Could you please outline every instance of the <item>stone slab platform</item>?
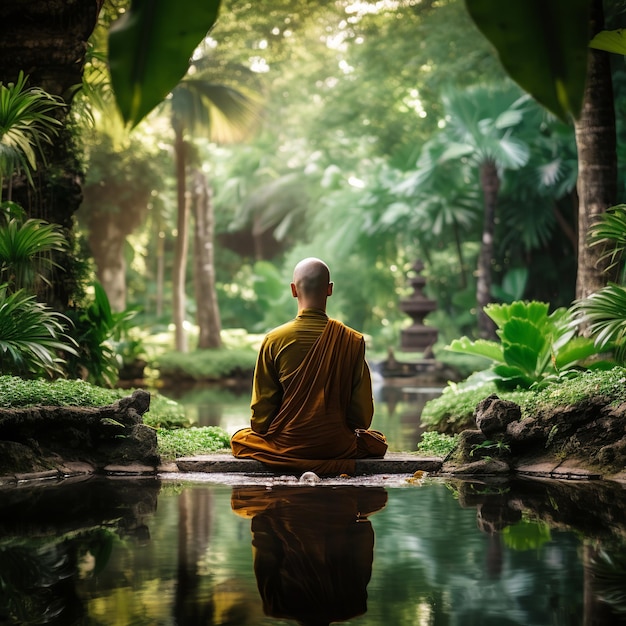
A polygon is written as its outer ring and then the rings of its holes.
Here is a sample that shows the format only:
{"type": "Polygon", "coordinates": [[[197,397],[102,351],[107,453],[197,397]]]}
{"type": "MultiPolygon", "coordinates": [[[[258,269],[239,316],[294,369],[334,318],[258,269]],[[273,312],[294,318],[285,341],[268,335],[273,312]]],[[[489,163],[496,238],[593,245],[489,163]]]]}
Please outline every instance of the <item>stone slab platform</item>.
{"type": "MultiPolygon", "coordinates": [[[[276,473],[260,462],[250,459],[238,459],[227,453],[212,454],[178,458],[175,462],[179,472],[208,473],[231,473],[276,475],[276,473]]],[[[443,459],[436,457],[424,457],[403,453],[387,453],[384,458],[368,459],[357,459],[355,475],[360,476],[383,474],[412,474],[418,471],[431,472],[438,472],[441,468],[443,459]]]]}

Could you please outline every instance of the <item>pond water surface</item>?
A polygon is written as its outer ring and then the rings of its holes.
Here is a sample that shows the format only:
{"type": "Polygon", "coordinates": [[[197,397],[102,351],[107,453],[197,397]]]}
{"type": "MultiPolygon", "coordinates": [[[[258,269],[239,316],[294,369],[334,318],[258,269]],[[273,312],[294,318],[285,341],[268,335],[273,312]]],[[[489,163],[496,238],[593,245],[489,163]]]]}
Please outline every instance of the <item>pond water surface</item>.
{"type": "MultiPolygon", "coordinates": [[[[55,626],[162,626],[303,624],[318,625],[334,622],[376,626],[549,626],[609,626],[626,624],[626,489],[617,483],[535,481],[475,482],[404,476],[380,476],[367,479],[325,479],[317,485],[299,484],[295,478],[168,474],[155,479],[89,478],[23,485],[0,492],[0,624],[49,624],[55,626]]],[[[396,388],[378,391],[375,425],[388,435],[391,450],[414,450],[420,436],[419,415],[425,401],[440,390],[396,388]]],[[[220,425],[231,432],[247,424],[249,395],[201,390],[179,396],[195,425],[220,425]]]]}
{"type": "Polygon", "coordinates": [[[336,621],[364,625],[610,625],[626,623],[626,496],[623,487],[614,483],[563,483],[536,481],[489,483],[394,478],[393,487],[379,484],[337,486],[337,482],[308,485],[255,482],[232,485],[181,480],[179,475],[164,480],[95,478],[13,489],[0,494],[0,624],[74,625],[327,624],[336,621]]]}

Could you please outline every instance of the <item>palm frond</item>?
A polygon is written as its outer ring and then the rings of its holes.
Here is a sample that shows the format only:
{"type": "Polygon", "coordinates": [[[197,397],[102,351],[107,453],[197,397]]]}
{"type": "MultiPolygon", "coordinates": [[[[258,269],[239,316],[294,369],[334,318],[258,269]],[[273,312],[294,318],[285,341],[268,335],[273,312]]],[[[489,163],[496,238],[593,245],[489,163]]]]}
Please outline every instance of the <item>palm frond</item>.
{"type": "Polygon", "coordinates": [[[4,374],[33,374],[61,372],[61,365],[64,361],[60,354],[76,354],[74,341],[66,334],[64,324],[69,321],[65,316],[51,310],[45,305],[36,301],[35,297],[22,290],[10,294],[6,284],[0,286],[0,372],[4,374]]]}
{"type": "Polygon", "coordinates": [[[608,208],[604,214],[600,217],[598,222],[590,227],[588,240],[589,246],[594,246],[601,245],[605,246],[605,250],[599,258],[603,261],[609,260],[609,266],[607,270],[611,269],[620,264],[623,258],[626,247],[626,204],[621,204],[608,208]]]}
{"type": "Polygon", "coordinates": [[[27,76],[21,71],[16,82],[5,85],[0,82],[0,176],[7,177],[22,171],[32,185],[32,172],[37,169],[37,159],[44,160],[43,144],[51,143],[61,123],[54,115],[55,110],[64,106],[62,99],[55,97],[36,87],[27,88],[27,76]]]}
{"type": "Polygon", "coordinates": [[[594,338],[596,345],[602,347],[614,344],[623,346],[626,336],[626,288],[611,282],[609,285],[583,299],[577,300],[572,306],[572,310],[577,323],[585,324],[594,338]]]}

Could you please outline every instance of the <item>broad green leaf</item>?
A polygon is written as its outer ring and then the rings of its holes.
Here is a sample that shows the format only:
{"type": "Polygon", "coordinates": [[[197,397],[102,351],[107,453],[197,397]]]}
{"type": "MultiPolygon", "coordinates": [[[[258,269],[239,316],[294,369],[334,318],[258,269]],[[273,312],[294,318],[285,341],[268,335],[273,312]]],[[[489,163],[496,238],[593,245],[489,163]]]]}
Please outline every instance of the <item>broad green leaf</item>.
{"type": "Polygon", "coordinates": [[[109,30],[109,61],[112,85],[118,107],[125,122],[133,127],[167,96],[186,74],[192,54],[216,21],[220,4],[220,0],[146,0],[132,0],[131,7],[109,30]]]}
{"type": "Polygon", "coordinates": [[[511,302],[518,300],[521,298],[528,282],[528,268],[515,268],[510,270],[504,275],[501,286],[493,285],[492,290],[493,295],[497,295],[500,299],[511,302]]]}
{"type": "Polygon", "coordinates": [[[503,325],[500,334],[502,342],[505,348],[505,360],[506,358],[506,346],[509,344],[519,344],[523,345],[538,356],[545,351],[547,342],[551,339],[550,335],[545,334],[540,327],[528,319],[518,318],[512,318],[503,325]]]}
{"type": "Polygon", "coordinates": [[[589,39],[590,0],[527,0],[504,3],[500,0],[465,0],[468,12],[479,29],[495,47],[503,66],[512,79],[540,103],[564,122],[579,116],[583,100],[589,39]]]}
{"type": "Polygon", "coordinates": [[[518,368],[506,365],[498,365],[493,368],[494,373],[499,377],[494,381],[498,387],[506,389],[514,389],[518,387],[528,389],[533,383],[535,379],[527,376],[518,368]]]}
{"type": "Polygon", "coordinates": [[[447,350],[484,357],[497,362],[503,362],[502,346],[496,342],[481,339],[473,341],[466,337],[453,340],[450,345],[446,346],[447,350]]]}
{"type": "Polygon", "coordinates": [[[604,31],[600,32],[594,36],[589,45],[593,48],[619,54],[626,55],[626,29],[616,29],[618,30],[604,31]]]}
{"type": "Polygon", "coordinates": [[[546,303],[534,301],[516,301],[509,304],[500,304],[492,303],[487,305],[484,309],[485,312],[496,324],[500,329],[509,320],[513,318],[527,319],[539,326],[543,325],[548,317],[549,305],[546,303]]]}
{"type": "Polygon", "coordinates": [[[563,346],[555,355],[555,368],[559,371],[573,367],[574,365],[581,364],[590,357],[610,349],[610,347],[599,347],[593,339],[587,337],[579,336],[572,339],[563,346]]]}
{"type": "Polygon", "coordinates": [[[532,348],[519,343],[514,344],[504,344],[504,357],[507,365],[518,368],[524,373],[534,377],[538,374],[538,360],[542,355],[532,348]]]}

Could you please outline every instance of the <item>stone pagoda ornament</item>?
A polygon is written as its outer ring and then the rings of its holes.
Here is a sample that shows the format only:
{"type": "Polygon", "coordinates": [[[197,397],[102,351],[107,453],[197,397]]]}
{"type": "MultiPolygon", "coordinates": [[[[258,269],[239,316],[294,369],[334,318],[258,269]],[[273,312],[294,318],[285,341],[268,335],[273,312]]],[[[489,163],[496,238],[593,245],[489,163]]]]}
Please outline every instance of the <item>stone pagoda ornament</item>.
{"type": "Polygon", "coordinates": [[[409,281],[414,291],[409,297],[401,300],[398,307],[412,319],[412,324],[406,328],[401,330],[400,345],[402,351],[409,352],[423,352],[423,358],[432,358],[432,347],[437,339],[438,333],[437,329],[431,326],[427,326],[423,323],[425,316],[436,309],[436,302],[426,297],[423,292],[427,280],[421,275],[424,265],[421,260],[417,260],[412,267],[412,276],[409,281]]]}

